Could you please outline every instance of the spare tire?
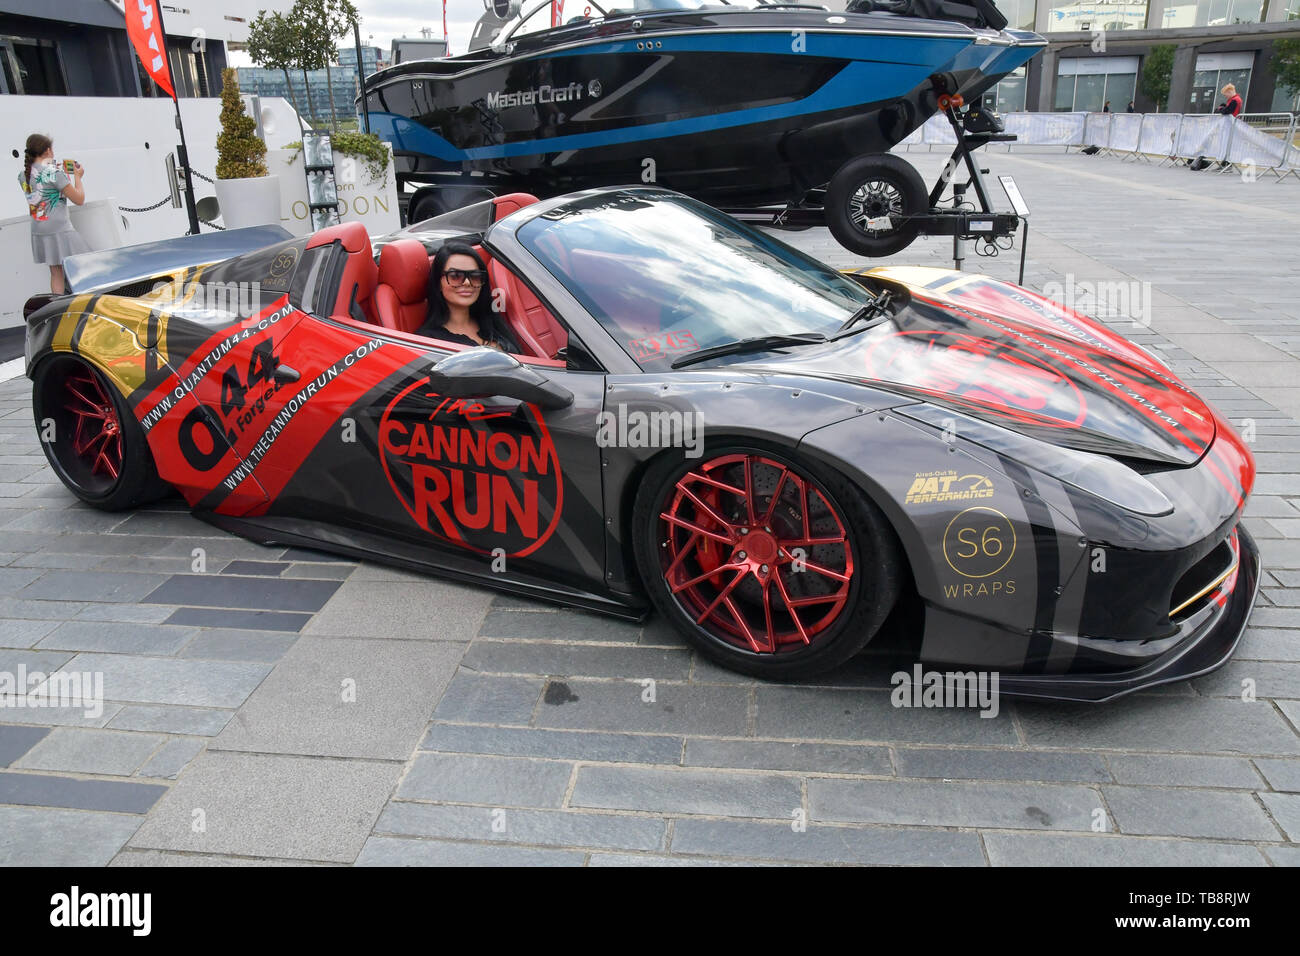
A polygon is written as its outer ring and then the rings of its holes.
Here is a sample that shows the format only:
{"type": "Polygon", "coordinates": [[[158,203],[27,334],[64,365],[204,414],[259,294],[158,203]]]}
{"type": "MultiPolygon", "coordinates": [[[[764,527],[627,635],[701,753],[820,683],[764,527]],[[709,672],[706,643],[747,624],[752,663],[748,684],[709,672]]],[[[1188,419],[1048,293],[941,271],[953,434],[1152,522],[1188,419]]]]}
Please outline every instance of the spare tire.
{"type": "Polygon", "coordinates": [[[920,222],[913,218],[929,211],[929,196],[923,180],[912,165],[893,154],[868,154],[849,161],[836,172],[827,186],[825,208],[826,221],[831,233],[842,246],[861,255],[875,257],[891,255],[908,246],[920,232],[920,222]]]}

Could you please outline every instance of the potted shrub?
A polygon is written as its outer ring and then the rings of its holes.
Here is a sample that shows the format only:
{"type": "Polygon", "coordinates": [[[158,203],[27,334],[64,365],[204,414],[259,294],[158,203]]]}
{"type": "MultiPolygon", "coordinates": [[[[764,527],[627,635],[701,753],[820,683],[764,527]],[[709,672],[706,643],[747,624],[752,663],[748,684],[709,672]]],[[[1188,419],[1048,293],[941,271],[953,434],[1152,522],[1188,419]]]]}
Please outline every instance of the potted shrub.
{"type": "Polygon", "coordinates": [[[269,175],[264,160],[267,145],[255,135],[256,123],[247,113],[240,95],[236,70],[229,68],[222,70],[222,106],[220,116],[221,131],[217,137],[216,194],[225,227],[236,228],[278,222],[280,213],[279,181],[277,176],[269,175]]]}

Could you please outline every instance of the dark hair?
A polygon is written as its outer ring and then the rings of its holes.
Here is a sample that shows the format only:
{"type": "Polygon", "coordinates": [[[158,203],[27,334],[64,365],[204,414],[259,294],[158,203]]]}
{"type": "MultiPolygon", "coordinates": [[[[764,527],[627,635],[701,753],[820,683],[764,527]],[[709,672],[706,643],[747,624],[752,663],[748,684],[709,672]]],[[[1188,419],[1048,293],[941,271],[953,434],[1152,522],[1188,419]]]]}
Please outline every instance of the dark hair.
{"type": "MultiPolygon", "coordinates": [[[[433,257],[430,273],[428,291],[429,310],[427,324],[443,327],[450,317],[450,310],[442,289],[442,278],[447,262],[452,256],[461,255],[470,257],[476,262],[477,268],[486,274],[487,269],[483,259],[475,249],[464,242],[452,241],[444,244],[433,257]]],[[[507,343],[517,350],[517,344],[503,322],[499,320],[492,307],[492,294],[489,282],[485,281],[476,299],[469,307],[470,317],[478,324],[480,337],[487,341],[495,340],[507,343]]]]}
{"type": "Polygon", "coordinates": [[[52,147],[52,139],[44,134],[34,133],[27,138],[25,146],[25,173],[26,181],[29,187],[32,166],[36,158],[42,155],[52,147]]]}

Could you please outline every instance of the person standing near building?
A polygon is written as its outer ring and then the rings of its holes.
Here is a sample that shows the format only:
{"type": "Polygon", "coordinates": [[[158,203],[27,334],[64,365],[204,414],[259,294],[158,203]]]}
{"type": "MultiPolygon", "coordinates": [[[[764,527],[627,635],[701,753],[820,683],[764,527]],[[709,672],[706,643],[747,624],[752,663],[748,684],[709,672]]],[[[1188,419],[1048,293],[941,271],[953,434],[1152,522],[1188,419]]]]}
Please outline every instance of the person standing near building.
{"type": "Polygon", "coordinates": [[[1111,113],[1110,104],[1110,100],[1105,100],[1102,111],[1104,113],[1111,113]]]}
{"type": "Polygon", "coordinates": [[[33,133],[26,140],[24,170],[18,174],[18,182],[27,201],[30,215],[33,257],[36,262],[48,265],[50,270],[50,291],[55,294],[63,294],[66,288],[62,262],[69,256],[89,251],[89,247],[71,224],[68,202],[83,205],[85,196],[82,180],[84,170],[80,163],[71,163],[69,168],[55,160],[52,140],[43,134],[33,133]]]}
{"type": "Polygon", "coordinates": [[[1127,104],[1126,112],[1131,114],[1136,112],[1135,108],[1135,104],[1132,100],[1127,104]]]}
{"type": "Polygon", "coordinates": [[[1228,82],[1221,91],[1226,101],[1216,108],[1214,112],[1223,115],[1235,117],[1241,113],[1243,105],[1242,97],[1238,95],[1234,84],[1228,82]]]}

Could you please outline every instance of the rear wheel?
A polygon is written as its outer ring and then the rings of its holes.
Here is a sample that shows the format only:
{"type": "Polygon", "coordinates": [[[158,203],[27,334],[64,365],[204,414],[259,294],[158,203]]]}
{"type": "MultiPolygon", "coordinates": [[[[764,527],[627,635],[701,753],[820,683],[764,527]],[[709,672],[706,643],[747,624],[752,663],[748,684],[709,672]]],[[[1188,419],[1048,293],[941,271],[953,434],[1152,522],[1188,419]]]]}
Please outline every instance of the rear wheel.
{"type": "Polygon", "coordinates": [[[841,664],[863,648],[887,617],[899,590],[899,549],[887,520],[861,492],[837,474],[812,462],[796,463],[777,451],[749,445],[712,449],[699,461],[662,460],[652,465],[643,479],[634,510],[634,543],[640,575],[655,605],[697,649],[726,667],[759,677],[781,680],[811,676],[841,664]]]}
{"type": "Polygon", "coordinates": [[[923,180],[912,165],[892,154],[871,154],[851,160],[838,170],[827,185],[825,212],[828,227],[837,241],[846,248],[863,255],[875,257],[891,255],[908,246],[919,235],[920,225],[912,218],[929,210],[929,196],[923,180]]]}
{"type": "Polygon", "coordinates": [[[99,370],[77,357],[60,356],[45,361],[37,368],[33,384],[33,409],[36,425],[47,459],[62,482],[83,501],[103,510],[122,510],[162,497],[170,487],[159,478],[143,432],[117,389],[110,384],[99,370]]]}
{"type": "Polygon", "coordinates": [[[442,186],[425,190],[418,194],[409,207],[407,222],[411,224],[439,216],[456,209],[492,198],[494,193],[488,189],[477,187],[442,186]]]}

